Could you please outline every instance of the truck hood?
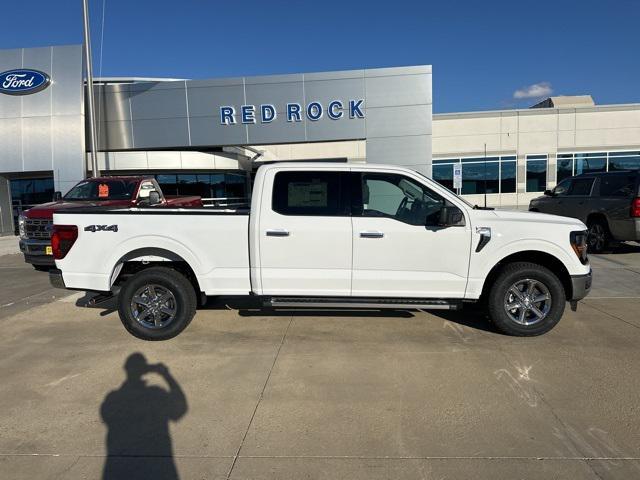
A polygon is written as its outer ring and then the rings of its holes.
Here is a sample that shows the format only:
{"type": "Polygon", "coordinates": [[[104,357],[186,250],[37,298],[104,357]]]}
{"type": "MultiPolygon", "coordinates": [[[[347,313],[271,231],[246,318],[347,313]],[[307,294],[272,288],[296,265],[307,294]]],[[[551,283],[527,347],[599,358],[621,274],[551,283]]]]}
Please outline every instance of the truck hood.
{"type": "Polygon", "coordinates": [[[579,220],[574,218],[535,212],[512,210],[494,210],[492,213],[499,218],[508,221],[523,222],[543,224],[552,224],[573,226],[580,229],[586,229],[586,226],[579,220]]]}
{"type": "Polygon", "coordinates": [[[129,205],[131,201],[125,200],[99,201],[69,201],[61,200],[38,205],[28,210],[23,213],[25,217],[29,218],[48,219],[52,219],[54,211],[78,208],[82,207],[115,206],[122,206],[129,205]]]}

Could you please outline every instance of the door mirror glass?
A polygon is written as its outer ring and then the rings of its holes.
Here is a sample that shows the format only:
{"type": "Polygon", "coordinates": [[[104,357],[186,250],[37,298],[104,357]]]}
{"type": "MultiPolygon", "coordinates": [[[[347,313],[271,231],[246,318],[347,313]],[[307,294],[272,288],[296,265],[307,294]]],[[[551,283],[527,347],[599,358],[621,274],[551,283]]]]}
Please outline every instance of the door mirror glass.
{"type": "Polygon", "coordinates": [[[544,191],[544,195],[547,196],[553,196],[553,192],[550,190],[548,189],[544,191]]]}
{"type": "Polygon", "coordinates": [[[447,201],[446,200],[441,209],[440,214],[440,220],[438,226],[441,227],[460,226],[464,226],[465,222],[463,212],[459,208],[447,201]]]}

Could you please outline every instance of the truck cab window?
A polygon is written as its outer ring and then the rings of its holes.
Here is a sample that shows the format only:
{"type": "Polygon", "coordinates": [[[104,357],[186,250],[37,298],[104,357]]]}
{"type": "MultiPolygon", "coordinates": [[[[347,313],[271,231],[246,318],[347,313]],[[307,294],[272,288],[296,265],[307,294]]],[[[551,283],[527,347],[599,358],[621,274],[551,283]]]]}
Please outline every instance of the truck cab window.
{"type": "Polygon", "coordinates": [[[272,205],[272,209],[276,212],[285,215],[318,216],[339,216],[348,215],[347,207],[348,203],[343,200],[342,178],[345,174],[341,172],[321,171],[312,172],[302,171],[283,171],[277,173],[274,180],[272,205]]]}
{"type": "Polygon", "coordinates": [[[361,175],[362,203],[356,208],[355,215],[369,217],[388,217],[412,225],[438,225],[441,211],[444,201],[442,197],[411,178],[396,174],[374,173],[361,175]]]}

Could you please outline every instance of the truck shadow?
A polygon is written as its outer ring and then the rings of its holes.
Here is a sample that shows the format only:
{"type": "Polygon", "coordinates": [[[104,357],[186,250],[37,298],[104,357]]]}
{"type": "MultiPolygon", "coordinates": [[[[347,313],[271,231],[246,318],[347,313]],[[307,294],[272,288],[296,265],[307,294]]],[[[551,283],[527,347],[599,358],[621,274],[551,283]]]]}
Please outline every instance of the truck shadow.
{"type": "MultiPolygon", "coordinates": [[[[257,299],[249,297],[212,297],[203,305],[198,306],[198,310],[236,310],[241,317],[281,317],[285,316],[312,317],[363,318],[414,318],[417,313],[423,312],[460,325],[478,330],[499,334],[499,333],[488,320],[483,310],[472,306],[467,306],[462,310],[457,311],[443,310],[415,310],[371,309],[363,310],[357,309],[279,308],[272,308],[266,307],[257,299]]],[[[97,295],[88,291],[84,296],[76,301],[76,306],[98,309],[100,316],[106,316],[118,311],[116,295],[104,301],[93,304],[91,300],[97,295]]]]}

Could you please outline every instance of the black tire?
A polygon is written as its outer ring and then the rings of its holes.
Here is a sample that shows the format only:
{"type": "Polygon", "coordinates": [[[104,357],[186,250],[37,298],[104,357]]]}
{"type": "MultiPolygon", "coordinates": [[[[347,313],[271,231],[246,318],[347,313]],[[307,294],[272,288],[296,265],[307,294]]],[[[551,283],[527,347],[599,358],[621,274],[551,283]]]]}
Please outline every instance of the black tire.
{"type": "Polygon", "coordinates": [[[588,221],[588,251],[594,253],[601,253],[607,249],[611,241],[611,235],[606,221],[599,218],[588,221]]]}
{"type": "Polygon", "coordinates": [[[53,268],[52,266],[44,265],[32,265],[36,271],[48,271],[53,268]]]}
{"type": "Polygon", "coordinates": [[[513,336],[534,336],[541,335],[549,331],[558,323],[564,312],[566,301],[565,290],[559,278],[547,268],[537,264],[526,262],[514,262],[503,267],[489,291],[487,298],[490,318],[499,331],[505,334],[513,336]],[[512,286],[520,291],[519,297],[513,293],[512,286]],[[549,300],[540,300],[547,295],[549,300]],[[515,306],[511,310],[507,306],[515,306]],[[534,285],[532,289],[526,288],[534,285]]]}
{"type": "Polygon", "coordinates": [[[126,282],[118,294],[118,307],[120,319],[127,331],[136,337],[144,340],[155,341],[171,339],[183,331],[189,324],[195,315],[197,300],[195,289],[185,276],[173,269],[164,267],[151,267],[137,273],[126,282]],[[134,296],[141,301],[137,301],[134,308],[134,296]],[[164,312],[171,311],[173,316],[164,312]],[[165,318],[165,324],[160,320],[165,318]]]}

